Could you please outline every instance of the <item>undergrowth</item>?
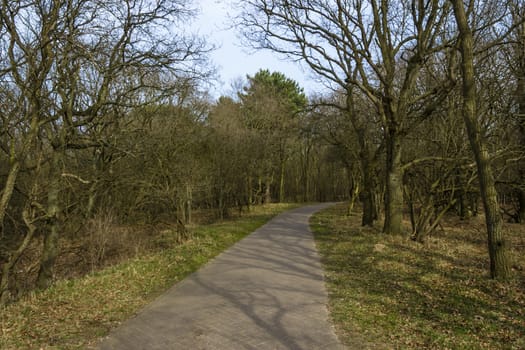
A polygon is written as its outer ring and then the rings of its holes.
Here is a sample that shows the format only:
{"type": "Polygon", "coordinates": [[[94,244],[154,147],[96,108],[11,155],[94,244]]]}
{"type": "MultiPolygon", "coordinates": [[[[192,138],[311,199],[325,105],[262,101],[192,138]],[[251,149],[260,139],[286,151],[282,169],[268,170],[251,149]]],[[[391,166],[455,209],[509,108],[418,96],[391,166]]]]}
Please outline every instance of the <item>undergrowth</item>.
{"type": "Polygon", "coordinates": [[[1,310],[0,323],[0,349],[83,349],[96,343],[99,338],[105,336],[110,330],[128,318],[172,285],[194,271],[224,250],[266,222],[276,214],[292,207],[292,205],[279,204],[253,208],[251,213],[237,219],[193,228],[192,239],[177,245],[177,236],[167,233],[162,237],[164,249],[158,252],[143,255],[79,278],[60,281],[47,290],[32,293],[1,310]]]}
{"type": "Polygon", "coordinates": [[[311,221],[326,272],[326,278],[329,290],[331,315],[343,341],[350,347],[360,344],[357,348],[382,349],[525,349],[525,254],[523,226],[513,225],[506,226],[513,269],[512,279],[507,282],[498,282],[490,279],[487,272],[488,260],[485,237],[481,218],[475,218],[467,222],[451,219],[443,223],[443,230],[435,234],[424,244],[413,242],[409,238],[400,236],[386,236],[377,228],[361,228],[359,215],[346,216],[346,208],[341,205],[323,211],[314,216],[311,221]]]}

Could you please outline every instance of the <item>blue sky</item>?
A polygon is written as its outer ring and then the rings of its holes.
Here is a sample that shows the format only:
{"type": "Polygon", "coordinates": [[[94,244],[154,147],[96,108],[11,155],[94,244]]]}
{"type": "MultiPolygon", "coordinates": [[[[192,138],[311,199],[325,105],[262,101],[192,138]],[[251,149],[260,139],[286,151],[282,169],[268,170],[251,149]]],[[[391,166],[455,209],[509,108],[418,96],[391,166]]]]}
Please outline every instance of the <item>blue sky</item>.
{"type": "Polygon", "coordinates": [[[228,29],[228,17],[235,14],[232,4],[232,0],[198,0],[196,4],[202,12],[196,22],[198,33],[206,37],[208,41],[219,48],[211,54],[212,61],[218,68],[221,81],[217,83],[212,93],[215,97],[230,94],[233,90],[232,86],[236,80],[243,79],[248,75],[253,75],[261,69],[268,69],[272,71],[278,71],[295,80],[303,87],[307,95],[319,91],[322,87],[309,78],[309,72],[303,69],[300,64],[286,61],[279,58],[275,53],[267,51],[252,52],[246,48],[240,46],[239,34],[233,29],[228,29]]]}

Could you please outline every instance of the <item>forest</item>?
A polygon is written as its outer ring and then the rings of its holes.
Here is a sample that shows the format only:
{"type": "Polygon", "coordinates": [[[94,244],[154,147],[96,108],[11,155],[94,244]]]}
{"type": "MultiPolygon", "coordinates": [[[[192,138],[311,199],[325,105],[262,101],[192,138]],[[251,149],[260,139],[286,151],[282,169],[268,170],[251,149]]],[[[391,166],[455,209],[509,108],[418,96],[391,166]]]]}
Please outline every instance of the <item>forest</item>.
{"type": "Polygon", "coordinates": [[[213,100],[206,88],[215,75],[208,62],[212,46],[203,39],[184,30],[196,13],[192,4],[182,0],[10,0],[0,3],[0,304],[10,303],[31,290],[48,288],[58,277],[56,263],[68,254],[71,265],[86,264],[92,272],[113,254],[111,228],[161,223],[175,228],[183,242],[193,221],[219,220],[248,211],[258,204],[277,202],[348,201],[348,212],[362,207],[362,226],[381,224],[385,235],[404,235],[423,243],[439,226],[443,216],[454,215],[466,221],[473,216],[484,215],[490,277],[503,280],[512,277],[504,222],[525,223],[525,4],[520,0],[411,0],[248,0],[238,3],[243,12],[234,19],[246,45],[301,61],[328,88],[326,93],[306,97],[302,87],[282,73],[263,69],[246,79],[233,94],[213,100]],[[410,227],[403,226],[403,217],[410,221],[410,227]]]}

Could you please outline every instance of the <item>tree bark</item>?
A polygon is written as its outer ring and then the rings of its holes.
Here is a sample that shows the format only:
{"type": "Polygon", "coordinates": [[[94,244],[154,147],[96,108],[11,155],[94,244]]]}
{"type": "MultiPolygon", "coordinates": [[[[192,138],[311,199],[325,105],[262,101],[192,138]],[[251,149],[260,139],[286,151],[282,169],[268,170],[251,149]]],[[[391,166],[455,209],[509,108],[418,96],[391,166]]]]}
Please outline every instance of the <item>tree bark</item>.
{"type": "Polygon", "coordinates": [[[192,220],[192,203],[193,193],[192,188],[190,184],[186,184],[186,191],[185,212],[185,224],[191,224],[192,220]]]}
{"type": "Polygon", "coordinates": [[[459,32],[460,50],[462,58],[461,65],[463,80],[462,88],[463,102],[463,116],[472,150],[476,161],[481,196],[485,212],[488,241],[488,247],[490,262],[490,274],[492,278],[504,279],[510,275],[509,261],[507,255],[507,244],[502,231],[502,218],[500,214],[494,178],[490,164],[489,152],[483,138],[480,126],[476,118],[476,94],[474,65],[473,38],[462,0],[451,0],[459,32]]]}
{"type": "Polygon", "coordinates": [[[461,220],[469,220],[472,215],[471,201],[469,199],[469,182],[465,179],[465,175],[463,170],[459,169],[457,175],[457,181],[459,189],[458,191],[459,207],[459,215],[461,220]]]}
{"type": "Polygon", "coordinates": [[[387,145],[386,180],[385,207],[385,219],[383,232],[387,234],[400,234],[404,231],[402,229],[403,207],[403,172],[401,162],[401,145],[398,136],[395,132],[389,132],[386,138],[387,145]]]}
{"type": "Polygon", "coordinates": [[[16,159],[11,165],[9,171],[5,184],[1,193],[0,202],[0,236],[4,236],[4,221],[8,206],[13,193],[16,182],[20,168],[20,162],[16,159]]]}
{"type": "Polygon", "coordinates": [[[270,177],[267,177],[265,183],[264,201],[264,205],[265,204],[271,203],[272,200],[271,195],[271,183],[272,181],[270,177]]]}
{"type": "MultiPolygon", "coordinates": [[[[349,194],[350,198],[349,199],[349,203],[347,213],[348,216],[350,216],[353,210],[355,203],[357,197],[358,197],[360,193],[359,182],[354,179],[353,177],[349,175],[350,183],[352,183],[352,187],[350,189],[349,194]]],[[[350,170],[347,169],[347,171],[350,175],[350,170]]]]}
{"type": "Polygon", "coordinates": [[[253,203],[253,193],[252,182],[253,180],[251,176],[247,176],[246,183],[247,201],[246,206],[247,204],[247,210],[250,211],[251,206],[253,203]]]}
{"type": "Polygon", "coordinates": [[[48,228],[44,235],[44,242],[37,282],[37,287],[41,289],[49,287],[53,279],[54,267],[56,258],[59,252],[58,242],[60,231],[60,201],[59,197],[60,191],[60,158],[61,152],[57,149],[53,150],[52,158],[50,162],[50,174],[47,203],[47,212],[48,228]]]}
{"type": "Polygon", "coordinates": [[[225,186],[222,178],[217,185],[218,187],[217,192],[218,190],[217,197],[217,201],[218,209],[219,219],[222,220],[225,218],[226,210],[226,199],[225,186]]]}
{"type": "MultiPolygon", "coordinates": [[[[518,223],[524,223],[525,221],[525,190],[520,189],[518,193],[518,211],[517,215],[518,223]]],[[[523,179],[525,174],[523,174],[521,178],[523,179]]]]}
{"type": "Polygon", "coordinates": [[[8,206],[12,196],[21,167],[22,163],[30,149],[37,134],[39,129],[38,120],[38,115],[32,112],[31,117],[30,130],[23,144],[22,149],[17,156],[14,144],[12,146],[9,162],[9,166],[10,166],[7,178],[0,196],[0,236],[3,236],[4,232],[4,221],[8,206]]]}
{"type": "Polygon", "coordinates": [[[302,192],[303,190],[302,201],[307,203],[310,199],[310,159],[311,147],[310,140],[308,140],[305,145],[302,153],[302,163],[301,161],[302,169],[302,192]]]}
{"type": "Polygon", "coordinates": [[[359,119],[354,106],[352,86],[347,86],[347,98],[346,102],[347,114],[352,124],[356,134],[359,147],[358,155],[361,173],[361,177],[363,180],[363,187],[360,196],[363,210],[362,215],[362,226],[368,226],[372,227],[377,217],[375,198],[375,176],[373,173],[371,155],[370,157],[369,143],[367,139],[366,127],[364,123],[359,119]]]}
{"type": "Polygon", "coordinates": [[[284,203],[285,199],[285,165],[286,161],[283,157],[280,161],[280,170],[279,189],[279,203],[284,203]]]}
{"type": "Polygon", "coordinates": [[[263,190],[262,179],[260,175],[258,178],[258,183],[257,181],[258,187],[256,197],[256,204],[260,204],[259,205],[264,203],[263,190]]]}
{"type": "MultiPolygon", "coordinates": [[[[377,208],[375,200],[375,189],[376,187],[375,176],[372,172],[370,161],[367,150],[362,149],[359,153],[361,170],[361,176],[363,180],[363,188],[360,194],[360,198],[362,205],[363,209],[362,218],[362,226],[368,226],[372,227],[377,219],[377,208]]],[[[366,147],[364,144],[362,148],[366,147]]]]}
{"type": "MultiPolygon", "coordinates": [[[[520,141],[521,151],[525,153],[525,52],[521,53],[521,55],[520,70],[518,78],[517,89],[519,109],[519,121],[520,141]]],[[[519,173],[521,181],[520,186],[518,189],[518,212],[517,214],[518,222],[523,223],[525,222],[525,183],[523,182],[525,178],[525,165],[523,159],[519,164],[519,173]]],[[[523,37],[520,42],[522,51],[525,51],[525,25],[523,23],[523,37]]]]}
{"type": "MultiPolygon", "coordinates": [[[[516,99],[518,106],[518,117],[519,139],[521,151],[525,153],[525,17],[524,19],[525,10],[519,6],[521,2],[516,2],[512,10],[514,23],[516,27],[517,40],[514,53],[516,56],[517,64],[516,79],[517,77],[516,99]]],[[[525,223],[525,161],[523,160],[518,163],[518,173],[520,178],[517,191],[518,202],[517,219],[518,223],[525,223]]]]}
{"type": "Polygon", "coordinates": [[[363,184],[363,188],[360,194],[360,198],[362,203],[363,208],[362,219],[362,226],[368,226],[373,227],[374,222],[377,218],[375,198],[373,187],[370,180],[365,177],[363,184]]]}
{"type": "Polygon", "coordinates": [[[31,211],[30,207],[32,203],[28,203],[27,207],[24,209],[22,214],[24,222],[27,228],[27,231],[22,241],[16,250],[10,254],[8,261],[4,263],[2,269],[2,273],[0,281],[0,307],[6,304],[9,299],[10,295],[9,290],[9,278],[12,270],[28,246],[32,239],[37,228],[32,217],[30,213],[31,211]]]}

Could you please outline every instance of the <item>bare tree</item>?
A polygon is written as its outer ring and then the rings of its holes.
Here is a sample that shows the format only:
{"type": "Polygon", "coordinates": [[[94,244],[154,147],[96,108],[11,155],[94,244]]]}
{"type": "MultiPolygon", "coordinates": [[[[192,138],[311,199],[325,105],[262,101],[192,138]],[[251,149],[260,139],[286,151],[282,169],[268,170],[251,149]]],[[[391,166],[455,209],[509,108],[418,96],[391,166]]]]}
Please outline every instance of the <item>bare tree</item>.
{"type": "MultiPolygon", "coordinates": [[[[515,27],[513,32],[514,36],[514,44],[512,48],[513,57],[511,66],[517,81],[516,92],[517,112],[520,148],[522,152],[525,150],[525,3],[521,0],[515,0],[511,6],[512,16],[512,25],[515,27]]],[[[522,182],[525,177],[525,162],[522,158],[518,164],[518,172],[519,176],[522,180],[518,185],[518,200],[517,221],[525,223],[525,184],[522,182]]]]}
{"type": "Polygon", "coordinates": [[[0,21],[2,37],[2,75],[9,87],[9,95],[17,108],[2,118],[10,125],[16,125],[16,134],[11,134],[11,141],[3,144],[5,150],[14,149],[12,163],[0,203],[0,219],[3,219],[19,169],[34,143],[40,143],[49,160],[45,169],[49,180],[46,201],[40,205],[46,210],[46,229],[38,283],[43,288],[52,280],[54,262],[58,252],[62,206],[61,189],[67,156],[75,150],[86,148],[98,148],[108,143],[101,131],[112,125],[118,124],[118,118],[136,107],[167,100],[170,96],[177,93],[182,81],[199,78],[207,70],[201,69],[207,49],[202,39],[177,34],[173,29],[192,15],[193,11],[182,0],[108,0],[34,0],[6,1],[1,2],[0,21]]]}
{"type": "Polygon", "coordinates": [[[379,163],[383,156],[384,144],[379,126],[380,122],[369,100],[356,90],[351,88],[341,93],[336,93],[330,98],[324,97],[320,102],[313,102],[318,106],[314,107],[318,132],[328,143],[333,145],[338,151],[340,158],[345,164],[350,174],[355,174],[354,169],[358,163],[359,176],[354,176],[352,180],[353,188],[352,200],[359,196],[363,208],[362,219],[362,226],[372,226],[378,218],[378,208],[381,204],[378,199],[380,181],[378,181],[381,167],[379,163]]]}
{"type": "MultiPolygon", "coordinates": [[[[476,93],[474,58],[474,43],[471,25],[463,1],[457,0],[451,0],[459,33],[458,38],[460,43],[461,61],[463,105],[462,114],[466,127],[473,154],[476,161],[481,195],[485,212],[490,262],[490,272],[492,277],[503,279],[509,276],[510,268],[507,253],[507,243],[504,238],[502,226],[502,220],[498,203],[494,177],[491,167],[490,155],[477,118],[476,105],[477,100],[476,93]]],[[[471,0],[469,9],[471,10],[474,3],[471,0]]]]}
{"type": "Polygon", "coordinates": [[[428,57],[440,51],[448,42],[443,42],[442,27],[448,16],[447,2],[441,1],[397,1],[375,0],[332,1],[318,0],[310,1],[251,0],[243,2],[244,12],[238,22],[245,28],[244,35],[254,47],[269,49],[296,59],[303,59],[313,72],[333,87],[350,91],[354,87],[358,89],[372,102],[381,121],[384,134],[386,156],[385,233],[400,233],[403,205],[402,182],[402,140],[408,129],[407,121],[409,114],[414,112],[411,106],[424,104],[429,96],[451,88],[449,84],[440,83],[427,87],[424,91],[415,89],[419,74],[428,57]]]}

